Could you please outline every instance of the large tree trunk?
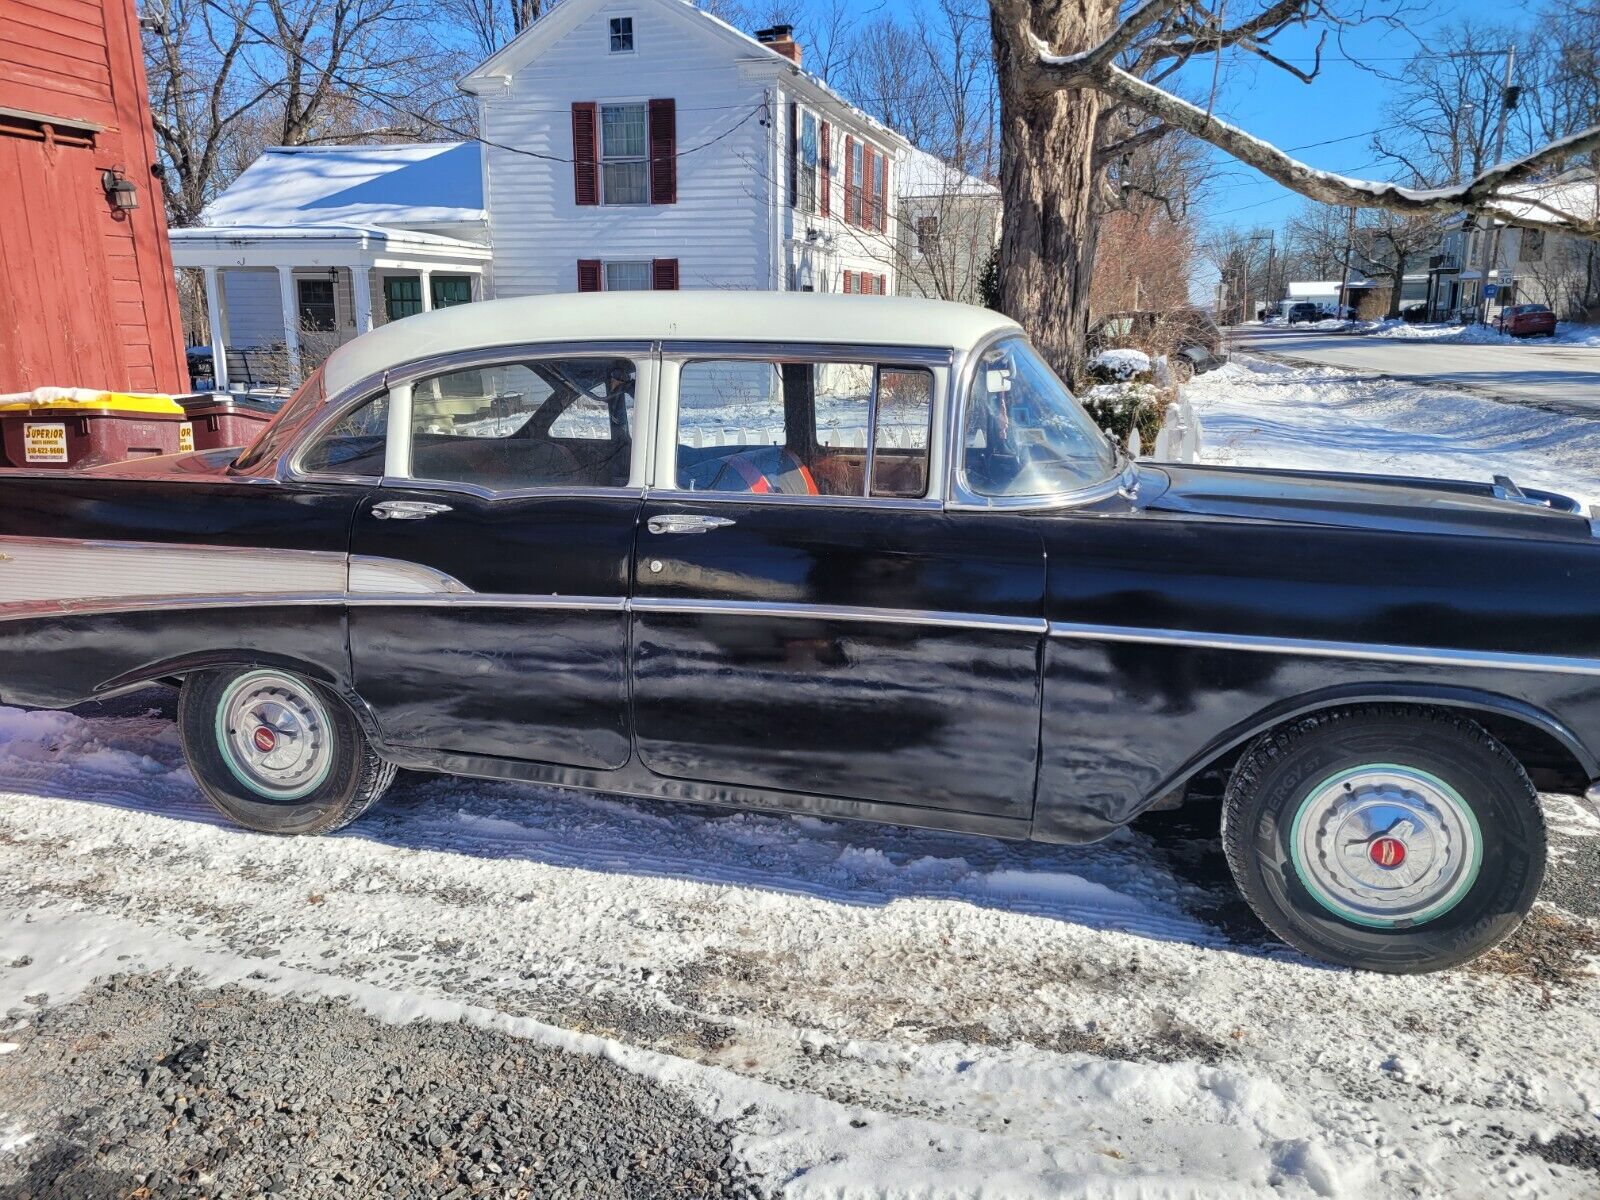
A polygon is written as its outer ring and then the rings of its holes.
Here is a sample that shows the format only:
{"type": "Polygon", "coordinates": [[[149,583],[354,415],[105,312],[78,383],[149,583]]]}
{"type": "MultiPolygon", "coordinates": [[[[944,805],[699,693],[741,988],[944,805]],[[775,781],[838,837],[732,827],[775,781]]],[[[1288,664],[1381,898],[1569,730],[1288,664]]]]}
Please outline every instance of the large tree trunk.
{"type": "Polygon", "coordinates": [[[1396,259],[1391,278],[1392,285],[1387,318],[1396,319],[1401,315],[1403,284],[1408,257],[1405,253],[1396,249],[1396,259]]]}
{"type": "MultiPolygon", "coordinates": [[[[1036,346],[1064,380],[1080,375],[1084,365],[1097,220],[1094,205],[1097,182],[1093,159],[1100,95],[1093,89],[1031,93],[1019,63],[1037,52],[996,20],[993,30],[1001,103],[1001,176],[1005,207],[1000,266],[1001,309],[1027,329],[1036,346]]],[[[1116,0],[1036,0],[1032,5],[1032,31],[1055,51],[1067,53],[1084,49],[1106,36],[1117,13],[1116,0]]]]}

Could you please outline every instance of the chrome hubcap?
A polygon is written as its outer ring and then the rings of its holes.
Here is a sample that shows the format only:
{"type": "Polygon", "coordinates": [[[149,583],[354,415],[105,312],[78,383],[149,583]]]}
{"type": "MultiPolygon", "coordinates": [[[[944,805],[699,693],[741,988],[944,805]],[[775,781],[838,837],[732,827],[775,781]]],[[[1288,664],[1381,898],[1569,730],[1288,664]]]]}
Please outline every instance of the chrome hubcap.
{"type": "Polygon", "coordinates": [[[1419,924],[1444,914],[1462,898],[1476,880],[1481,862],[1482,837],[1475,815],[1457,791],[1433,774],[1412,768],[1386,764],[1372,764],[1343,771],[1314,786],[1296,814],[1290,838],[1291,860],[1302,882],[1323,907],[1353,922],[1380,928],[1419,924]]]}
{"type": "Polygon", "coordinates": [[[326,778],[332,762],[332,730],[326,709],[308,686],[290,676],[269,670],[245,673],[228,687],[217,708],[217,740],[224,762],[243,786],[274,800],[297,800],[315,790],[326,778]]]}

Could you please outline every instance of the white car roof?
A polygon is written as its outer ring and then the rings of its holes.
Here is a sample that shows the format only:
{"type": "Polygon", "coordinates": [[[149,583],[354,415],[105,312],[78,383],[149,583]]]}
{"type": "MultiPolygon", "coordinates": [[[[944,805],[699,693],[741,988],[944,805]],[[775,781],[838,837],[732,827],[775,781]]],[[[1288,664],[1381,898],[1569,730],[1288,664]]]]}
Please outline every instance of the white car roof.
{"type": "Polygon", "coordinates": [[[463,304],[394,321],[337,348],[325,362],[324,389],[329,397],[366,378],[419,359],[485,347],[543,342],[690,341],[811,343],[968,349],[995,332],[1022,331],[1014,321],[990,309],[933,300],[884,296],[726,290],[708,291],[657,291],[542,295],[463,304]]]}

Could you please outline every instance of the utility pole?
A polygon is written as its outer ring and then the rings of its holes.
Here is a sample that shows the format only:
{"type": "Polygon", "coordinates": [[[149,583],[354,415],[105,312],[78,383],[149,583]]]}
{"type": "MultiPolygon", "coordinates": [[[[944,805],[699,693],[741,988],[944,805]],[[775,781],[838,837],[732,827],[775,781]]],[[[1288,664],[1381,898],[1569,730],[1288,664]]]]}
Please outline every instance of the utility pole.
{"type": "Polygon", "coordinates": [[[1346,239],[1344,249],[1342,275],[1340,283],[1339,296],[1340,311],[1338,315],[1341,320],[1345,318],[1345,310],[1348,305],[1348,285],[1357,211],[1356,207],[1352,206],[1348,210],[1346,239]]]}
{"type": "MultiPolygon", "coordinates": [[[[1504,140],[1510,111],[1517,103],[1518,95],[1512,84],[1516,51],[1514,42],[1506,48],[1500,111],[1497,123],[1492,165],[1499,165],[1503,154],[1504,140]]],[[[1490,272],[1497,260],[1499,243],[1499,231],[1491,208],[1484,212],[1488,223],[1483,235],[1484,250],[1479,297],[1480,323],[1487,324],[1489,303],[1487,292],[1490,272]]]]}
{"type": "Polygon", "coordinates": [[[1269,230],[1269,252],[1266,276],[1266,282],[1267,302],[1269,306],[1276,307],[1276,293],[1273,287],[1274,268],[1276,255],[1275,250],[1275,230],[1269,230]]]}

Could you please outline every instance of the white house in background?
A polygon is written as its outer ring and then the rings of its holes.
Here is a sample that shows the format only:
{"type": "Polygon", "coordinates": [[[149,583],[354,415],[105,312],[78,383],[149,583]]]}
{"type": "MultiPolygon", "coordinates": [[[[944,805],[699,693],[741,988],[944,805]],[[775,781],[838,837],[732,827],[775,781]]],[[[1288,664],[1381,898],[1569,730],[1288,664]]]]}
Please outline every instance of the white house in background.
{"type": "Polygon", "coordinates": [[[490,256],[479,147],[475,142],[269,148],[202,212],[203,225],[170,231],[175,266],[203,271],[216,386],[293,383],[342,342],[388,320],[487,296],[490,256]]]}
{"type": "Polygon", "coordinates": [[[900,294],[980,304],[982,277],[1000,239],[1002,200],[999,188],[927,152],[913,147],[903,159],[899,177],[898,288],[900,294]]]}
{"type": "Polygon", "coordinates": [[[478,98],[497,295],[660,288],[767,289],[891,293],[897,289],[893,192],[901,158],[911,147],[902,137],[848,103],[801,67],[802,53],[787,25],[747,35],[684,0],[564,0],[468,75],[460,85],[478,98]]]}

